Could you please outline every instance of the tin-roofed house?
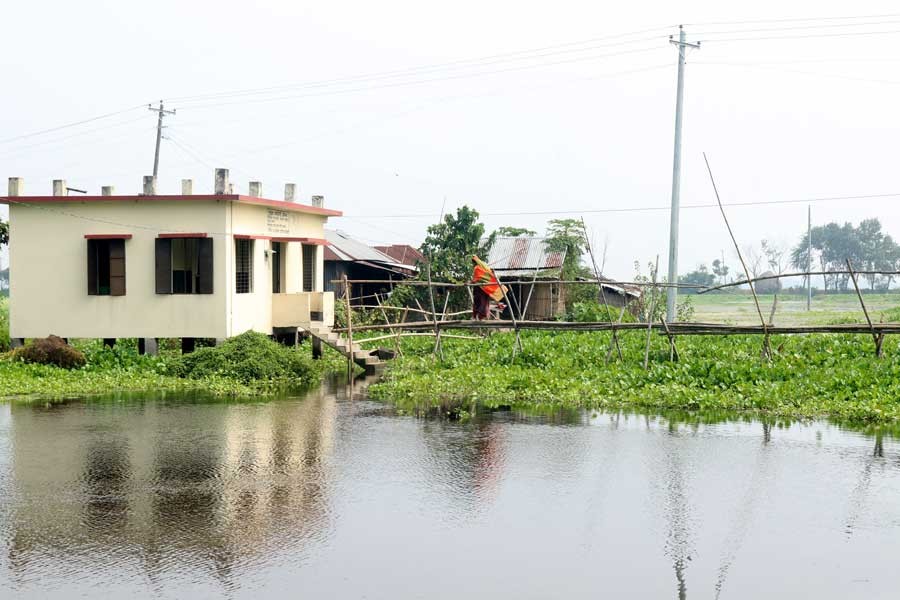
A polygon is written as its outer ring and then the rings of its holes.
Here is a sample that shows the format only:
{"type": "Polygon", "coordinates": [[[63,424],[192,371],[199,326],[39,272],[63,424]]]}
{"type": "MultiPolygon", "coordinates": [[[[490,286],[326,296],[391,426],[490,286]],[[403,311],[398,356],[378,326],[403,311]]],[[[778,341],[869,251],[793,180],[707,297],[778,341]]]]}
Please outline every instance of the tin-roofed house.
{"type": "Polygon", "coordinates": [[[260,182],[251,182],[249,195],[231,194],[227,169],[216,169],[214,194],[193,194],[191,180],[183,180],[181,195],[157,195],[155,177],[144,177],[143,195],[115,195],[112,188],[103,188],[102,195],[69,195],[64,181],[54,180],[52,196],[24,196],[22,179],[10,178],[8,196],[0,198],[10,209],[10,335],[14,342],[53,334],[66,338],[139,338],[144,346],[158,338],[226,338],[251,330],[269,334],[283,334],[300,329],[333,325],[333,294],[323,289],[324,225],[328,217],[343,213],[322,207],[322,197],[314,197],[310,205],[294,201],[295,185],[286,184],[284,200],[262,198],[260,182]]]}
{"type": "Polygon", "coordinates": [[[333,292],[340,297],[345,292],[341,281],[345,276],[349,281],[360,280],[365,283],[351,283],[351,302],[355,305],[371,305],[376,303],[375,295],[386,296],[396,284],[416,275],[417,269],[415,264],[404,264],[386,253],[355,239],[341,231],[324,230],[327,243],[324,256],[325,289],[333,292]]]}
{"type": "MultiPolygon", "coordinates": [[[[496,237],[490,248],[487,261],[500,280],[508,285],[508,296],[517,314],[528,320],[552,320],[565,315],[568,286],[560,282],[561,272],[566,255],[566,250],[556,251],[549,248],[547,237],[496,237]]],[[[621,307],[640,295],[637,289],[610,284],[610,280],[601,276],[606,302],[611,306],[621,307]]]]}

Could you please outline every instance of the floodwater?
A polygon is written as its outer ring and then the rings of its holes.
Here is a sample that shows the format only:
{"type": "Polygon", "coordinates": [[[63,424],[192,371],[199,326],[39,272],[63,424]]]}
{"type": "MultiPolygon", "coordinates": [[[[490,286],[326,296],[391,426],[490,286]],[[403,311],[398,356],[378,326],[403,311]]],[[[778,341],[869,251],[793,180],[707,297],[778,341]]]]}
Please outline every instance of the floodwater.
{"type": "Polygon", "coordinates": [[[346,388],[322,388],[305,396],[258,403],[223,403],[176,397],[41,404],[0,404],[0,587],[1,598],[369,598],[373,599],[624,598],[898,598],[900,581],[900,442],[886,434],[854,432],[824,422],[772,425],[734,419],[700,425],[654,416],[571,412],[534,417],[511,411],[490,413],[465,422],[397,415],[390,407],[366,400],[363,388],[349,398],[346,388]]]}

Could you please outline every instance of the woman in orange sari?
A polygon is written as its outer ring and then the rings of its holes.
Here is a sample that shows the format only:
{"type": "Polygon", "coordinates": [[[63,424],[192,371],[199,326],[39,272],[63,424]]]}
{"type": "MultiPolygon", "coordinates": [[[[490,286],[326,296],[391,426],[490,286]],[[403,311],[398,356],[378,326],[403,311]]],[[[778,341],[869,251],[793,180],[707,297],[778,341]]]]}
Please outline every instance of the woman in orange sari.
{"type": "Polygon", "coordinates": [[[503,298],[503,291],[497,278],[489,266],[475,255],[472,255],[472,261],[474,266],[473,275],[471,282],[479,285],[473,287],[473,303],[472,318],[476,320],[483,320],[488,318],[490,313],[490,300],[499,301],[503,298]]]}

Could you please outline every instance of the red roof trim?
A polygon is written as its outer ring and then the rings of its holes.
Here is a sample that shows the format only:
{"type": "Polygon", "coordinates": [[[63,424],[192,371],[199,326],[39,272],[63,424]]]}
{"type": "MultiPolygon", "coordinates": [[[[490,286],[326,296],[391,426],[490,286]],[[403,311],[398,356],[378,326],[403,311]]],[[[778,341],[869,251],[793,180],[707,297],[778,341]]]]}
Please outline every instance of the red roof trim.
{"type": "Polygon", "coordinates": [[[133,234],[85,234],[83,239],[94,239],[98,240],[111,239],[126,239],[124,240],[132,239],[133,234]]]}
{"type": "Polygon", "coordinates": [[[267,206],[289,211],[324,216],[343,216],[343,212],[338,210],[322,208],[299,203],[248,196],[231,194],[223,195],[198,194],[189,196],[179,195],[123,195],[103,196],[89,195],[67,196],[28,196],[12,197],[4,196],[0,197],[0,204],[16,204],[69,203],[112,202],[154,202],[177,201],[228,201],[240,203],[267,206]]]}
{"type": "Polygon", "coordinates": [[[327,246],[328,244],[327,240],[319,238],[301,237],[272,237],[271,240],[278,242],[299,242],[312,245],[318,245],[327,246]]]}
{"type": "Polygon", "coordinates": [[[237,234],[233,234],[234,239],[238,239],[261,240],[271,240],[272,238],[271,236],[259,235],[237,234]]]}
{"type": "Polygon", "coordinates": [[[163,239],[188,238],[204,238],[208,237],[208,233],[185,233],[177,232],[175,233],[159,233],[157,237],[163,239]]]}

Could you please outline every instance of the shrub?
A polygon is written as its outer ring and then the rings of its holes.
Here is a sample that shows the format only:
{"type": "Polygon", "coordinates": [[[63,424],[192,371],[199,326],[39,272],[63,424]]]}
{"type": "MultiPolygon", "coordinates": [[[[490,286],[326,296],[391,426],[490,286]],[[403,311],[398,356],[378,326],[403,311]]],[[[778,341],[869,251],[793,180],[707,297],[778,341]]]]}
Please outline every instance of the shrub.
{"type": "Polygon", "coordinates": [[[78,350],[70,346],[60,337],[52,335],[47,338],[36,339],[24,347],[16,349],[13,353],[13,358],[30,363],[53,365],[68,369],[81,367],[85,365],[86,361],[84,354],[78,350]]]}
{"type": "Polygon", "coordinates": [[[5,352],[9,350],[9,331],[8,308],[8,300],[6,297],[0,296],[0,352],[5,352]]]}
{"type": "Polygon", "coordinates": [[[228,340],[218,347],[201,348],[183,357],[184,373],[187,377],[198,378],[218,375],[249,383],[261,380],[310,381],[316,370],[312,363],[311,357],[292,348],[283,346],[271,340],[265,334],[249,331],[228,340]]]}
{"type": "MultiPolygon", "coordinates": [[[[618,322],[621,311],[621,307],[603,305],[594,300],[588,301],[578,302],[573,305],[571,312],[567,314],[567,320],[578,322],[618,322]]],[[[635,318],[627,308],[622,316],[622,322],[634,322],[635,318]]]]}

